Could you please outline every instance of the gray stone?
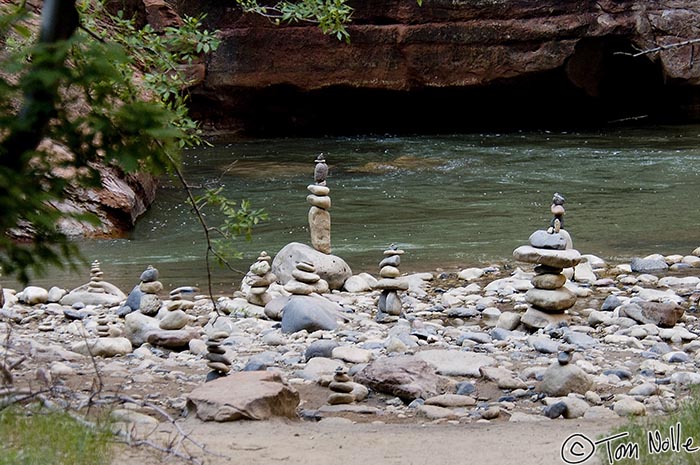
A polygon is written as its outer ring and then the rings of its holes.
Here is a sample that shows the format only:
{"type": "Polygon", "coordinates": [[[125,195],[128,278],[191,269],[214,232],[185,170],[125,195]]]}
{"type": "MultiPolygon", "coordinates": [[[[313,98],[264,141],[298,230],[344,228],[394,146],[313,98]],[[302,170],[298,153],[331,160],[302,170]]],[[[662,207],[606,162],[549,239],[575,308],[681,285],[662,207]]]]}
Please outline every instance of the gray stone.
{"type": "Polygon", "coordinates": [[[283,333],[293,333],[302,330],[307,330],[309,333],[317,330],[332,330],[336,328],[338,324],[337,319],[338,313],[341,309],[338,305],[322,297],[300,296],[291,296],[283,308],[282,313],[281,328],[283,333]]]}
{"type": "Polygon", "coordinates": [[[160,329],[169,330],[177,330],[181,329],[186,326],[189,322],[189,317],[184,311],[180,310],[176,310],[167,313],[160,321],[159,325],[160,329]]]}
{"type": "Polygon", "coordinates": [[[144,283],[153,282],[157,281],[159,277],[159,273],[157,269],[150,265],[141,273],[139,280],[144,283]]]}
{"type": "Polygon", "coordinates": [[[85,355],[91,355],[99,357],[111,357],[128,354],[132,352],[132,344],[127,338],[121,337],[107,337],[103,338],[99,338],[93,341],[81,341],[72,346],[71,351],[85,355]]]}
{"type": "Polygon", "coordinates": [[[571,307],[576,303],[577,295],[565,287],[553,290],[539,289],[535,288],[528,290],[525,295],[526,301],[537,308],[546,312],[555,313],[562,312],[571,307]]]}
{"type": "Polygon", "coordinates": [[[485,366],[496,365],[496,360],[490,356],[478,353],[455,350],[448,350],[436,349],[434,350],[424,350],[417,353],[416,357],[428,363],[435,368],[436,372],[442,375],[451,376],[462,376],[481,377],[480,369],[485,366]]]}
{"type": "Polygon", "coordinates": [[[646,408],[643,403],[640,402],[631,397],[623,397],[615,402],[613,405],[613,411],[622,417],[637,416],[642,416],[646,415],[646,408]]]}
{"type": "Polygon", "coordinates": [[[566,314],[560,313],[547,313],[532,307],[531,307],[521,316],[521,323],[522,323],[529,328],[534,329],[540,329],[545,328],[548,324],[556,325],[563,322],[568,322],[569,318],[566,314]]]}
{"type": "Polygon", "coordinates": [[[505,329],[511,331],[516,329],[520,323],[521,315],[517,313],[513,312],[503,312],[499,317],[497,323],[495,327],[505,329]]]}
{"type": "Polygon", "coordinates": [[[624,303],[618,296],[614,295],[609,295],[605,300],[601,306],[601,311],[613,311],[624,303]]]}
{"type": "MultiPolygon", "coordinates": [[[[331,254],[331,224],[330,213],[326,210],[313,205],[309,211],[308,216],[312,247],[323,254],[331,254]]],[[[329,203],[330,205],[330,199],[328,196],[329,203]]]]}
{"type": "Polygon", "coordinates": [[[145,315],[139,312],[133,312],[125,316],[125,335],[130,341],[134,347],[140,346],[146,342],[148,334],[153,331],[159,330],[159,320],[145,315]]]}
{"type": "Polygon", "coordinates": [[[292,271],[296,268],[296,264],[303,261],[313,263],[316,273],[327,282],[331,290],[340,290],[347,279],[352,276],[352,272],[348,264],[342,259],[334,255],[322,253],[307,245],[293,242],[282,248],[275,257],[272,264],[272,269],[281,284],[285,284],[292,279],[292,271]]]}
{"type": "Polygon", "coordinates": [[[140,299],[139,310],[142,314],[149,316],[156,315],[162,306],[162,302],[158,296],[154,294],[143,294],[140,299]]]}
{"type": "Polygon", "coordinates": [[[632,272],[647,273],[665,271],[668,269],[668,265],[663,257],[660,256],[656,257],[639,258],[639,257],[632,258],[630,265],[632,272]]]}
{"type": "Polygon", "coordinates": [[[279,373],[268,371],[250,371],[233,373],[206,383],[189,394],[187,400],[189,409],[194,412],[199,420],[223,422],[246,419],[253,420],[265,420],[275,417],[296,418],[296,410],[300,401],[299,393],[284,380],[279,373]]]}
{"type": "Polygon", "coordinates": [[[414,356],[402,355],[393,357],[380,357],[366,366],[354,376],[354,380],[376,391],[398,397],[409,402],[417,398],[426,398],[437,395],[439,378],[430,364],[414,356]]]}
{"type": "Polygon", "coordinates": [[[566,237],[558,233],[551,233],[551,234],[544,230],[538,230],[533,232],[529,238],[529,244],[534,247],[539,248],[562,250],[566,249],[567,242],[566,237]]]}
{"type": "Polygon", "coordinates": [[[333,340],[323,339],[316,341],[312,342],[307,348],[305,352],[305,361],[309,361],[311,359],[315,357],[319,357],[332,358],[333,349],[339,346],[338,342],[333,340]]]}
{"type": "MultiPolygon", "coordinates": [[[[67,290],[54,286],[49,289],[48,294],[48,302],[53,303],[57,303],[67,294],[67,290]]],[[[2,289],[0,287],[0,294],[2,293],[2,289]]],[[[2,305],[0,303],[0,308],[2,305]]]]}
{"type": "Polygon", "coordinates": [[[561,269],[573,267],[579,263],[581,259],[580,253],[576,249],[562,250],[538,249],[528,245],[519,247],[514,250],[513,255],[516,260],[539,265],[545,265],[554,268],[561,268],[561,269]]]}
{"type": "Polygon", "coordinates": [[[345,282],[343,287],[345,291],[349,292],[354,293],[366,292],[371,290],[371,286],[366,280],[359,276],[350,276],[345,282]]]}
{"type": "Polygon", "coordinates": [[[140,289],[140,285],[136,285],[131,291],[127,297],[124,303],[117,311],[118,315],[122,317],[126,316],[129,313],[139,310],[141,299],[144,294],[140,289]]]}
{"type": "Polygon", "coordinates": [[[533,277],[531,281],[534,287],[540,289],[544,289],[551,290],[558,289],[564,286],[566,282],[566,276],[560,273],[556,274],[547,273],[545,274],[540,274],[533,277]]]}
{"type": "Polygon", "coordinates": [[[592,388],[593,383],[589,376],[579,367],[571,364],[561,365],[558,363],[553,363],[544,371],[543,378],[538,387],[538,390],[550,396],[565,396],[573,392],[583,394],[592,388]]]}
{"type": "Polygon", "coordinates": [[[195,330],[188,330],[184,329],[176,330],[159,330],[148,332],[146,340],[152,345],[172,349],[178,349],[187,348],[191,339],[198,337],[198,332],[195,330]]]}
{"type": "Polygon", "coordinates": [[[47,303],[49,297],[48,292],[46,289],[36,286],[27,286],[22,292],[17,295],[18,300],[23,303],[29,305],[35,305],[47,303]]]}

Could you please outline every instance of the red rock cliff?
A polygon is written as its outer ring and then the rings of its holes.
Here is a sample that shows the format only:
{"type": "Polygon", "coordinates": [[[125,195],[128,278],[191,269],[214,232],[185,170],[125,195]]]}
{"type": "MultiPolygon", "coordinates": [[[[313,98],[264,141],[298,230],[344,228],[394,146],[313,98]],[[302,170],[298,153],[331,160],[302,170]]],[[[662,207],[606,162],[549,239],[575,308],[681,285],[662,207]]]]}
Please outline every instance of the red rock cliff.
{"type": "Polygon", "coordinates": [[[676,48],[635,58],[623,54],[700,37],[700,4],[694,1],[486,0],[425,0],[422,7],[412,0],[359,0],[350,3],[355,10],[349,30],[350,44],[322,34],[315,26],[298,24],[277,27],[263,18],[241,14],[232,2],[197,0],[178,6],[183,13],[209,12],[209,26],[221,30],[222,46],[209,60],[206,80],[193,94],[193,112],[220,129],[243,129],[252,133],[307,132],[329,131],[427,129],[464,130],[485,125],[576,124],[598,124],[628,118],[669,121],[696,118],[700,115],[700,64],[695,63],[697,45],[676,48]]]}

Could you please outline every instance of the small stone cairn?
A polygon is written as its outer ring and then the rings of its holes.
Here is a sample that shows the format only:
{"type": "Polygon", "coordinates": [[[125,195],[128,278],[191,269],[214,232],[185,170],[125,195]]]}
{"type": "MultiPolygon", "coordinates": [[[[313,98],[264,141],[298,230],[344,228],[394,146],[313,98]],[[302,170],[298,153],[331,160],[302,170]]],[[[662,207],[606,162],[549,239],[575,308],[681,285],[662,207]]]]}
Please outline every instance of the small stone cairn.
{"type": "Polygon", "coordinates": [[[192,300],[188,300],[197,292],[199,292],[199,288],[192,286],[181,286],[170,291],[169,295],[170,301],[168,304],[168,310],[171,311],[181,310],[185,311],[193,308],[195,304],[192,300]]]}
{"type": "Polygon", "coordinates": [[[162,302],[158,295],[158,293],[162,291],[163,287],[162,283],[158,281],[159,275],[158,269],[150,265],[141,273],[139,287],[140,291],[144,294],[141,298],[139,309],[141,313],[150,316],[156,315],[161,308],[162,302]]]}
{"type": "Polygon", "coordinates": [[[393,243],[389,248],[383,252],[384,256],[383,260],[379,263],[380,271],[380,278],[373,287],[374,290],[381,290],[378,305],[377,321],[382,322],[387,322],[396,320],[402,313],[402,303],[397,291],[406,291],[408,288],[408,283],[401,281],[397,279],[400,275],[399,267],[401,255],[405,253],[393,243]]]}
{"type": "Polygon", "coordinates": [[[324,155],[320,154],[315,161],[314,179],[315,183],[307,186],[311,194],[307,196],[307,201],[311,206],[308,215],[312,247],[318,251],[327,254],[331,254],[331,220],[329,210],[331,207],[331,199],[329,196],[330,189],[326,186],[326,178],[328,174],[328,167],[326,163],[324,155]]]}
{"type": "Polygon", "coordinates": [[[334,391],[328,397],[327,402],[332,405],[347,404],[353,403],[356,399],[353,391],[355,387],[350,376],[348,375],[347,370],[340,366],[334,373],[333,381],[330,382],[328,386],[331,391],[334,391]]]}
{"type": "Polygon", "coordinates": [[[97,315],[96,320],[96,333],[98,337],[110,337],[110,327],[109,323],[110,323],[108,316],[106,312],[102,312],[97,315]]]}
{"type": "Polygon", "coordinates": [[[231,362],[226,356],[226,351],[222,346],[222,342],[230,335],[225,331],[217,331],[212,334],[206,343],[207,349],[207,354],[204,356],[207,361],[207,366],[212,370],[207,377],[207,381],[227,375],[231,370],[231,362]]]}
{"type": "Polygon", "coordinates": [[[271,272],[271,265],[270,267],[271,257],[263,250],[257,259],[257,261],[250,266],[250,272],[247,277],[250,288],[246,296],[246,300],[253,305],[264,306],[271,300],[271,296],[268,292],[270,285],[276,282],[277,278],[275,274],[271,272]]]}
{"type": "Polygon", "coordinates": [[[292,272],[292,279],[284,285],[284,289],[288,292],[294,295],[309,295],[313,293],[323,294],[329,292],[329,287],[328,282],[324,280],[316,273],[314,265],[308,262],[303,261],[297,263],[295,268],[292,272]]]}
{"type": "Polygon", "coordinates": [[[549,313],[562,313],[576,303],[576,295],[565,287],[567,277],[562,273],[563,269],[576,266],[581,260],[580,253],[574,249],[570,235],[563,228],[563,218],[565,211],[563,206],[565,199],[561,194],[555,192],[550,210],[554,216],[547,230],[537,230],[529,237],[529,245],[521,246],[514,250],[513,255],[516,260],[534,264],[534,270],[536,274],[532,279],[533,289],[528,290],[525,296],[526,301],[536,309],[549,313]]]}

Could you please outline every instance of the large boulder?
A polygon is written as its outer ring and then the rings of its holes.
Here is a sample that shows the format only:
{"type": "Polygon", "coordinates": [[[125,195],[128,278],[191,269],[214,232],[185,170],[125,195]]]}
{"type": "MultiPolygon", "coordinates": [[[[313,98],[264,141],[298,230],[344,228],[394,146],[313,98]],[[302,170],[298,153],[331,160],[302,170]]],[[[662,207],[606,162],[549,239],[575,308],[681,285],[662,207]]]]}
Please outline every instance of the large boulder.
{"type": "Polygon", "coordinates": [[[322,253],[307,245],[299,243],[293,242],[283,247],[277,254],[274,259],[272,265],[272,271],[277,277],[279,283],[285,284],[292,279],[292,273],[296,268],[297,263],[304,261],[313,264],[316,272],[321,278],[327,282],[331,290],[340,290],[347,279],[352,276],[352,272],[348,264],[341,258],[335,255],[322,253]]]}
{"type": "Polygon", "coordinates": [[[376,391],[399,397],[405,401],[411,401],[417,398],[425,399],[438,393],[439,377],[432,366],[428,363],[414,356],[406,355],[402,355],[394,357],[380,357],[369,364],[354,376],[354,381],[363,384],[376,391]]]}
{"type": "Polygon", "coordinates": [[[282,313],[281,328],[283,333],[292,333],[303,330],[310,332],[318,330],[332,330],[336,328],[338,324],[337,320],[341,309],[339,305],[323,297],[295,295],[288,298],[288,302],[283,306],[282,313]]]}
{"type": "Polygon", "coordinates": [[[263,420],[275,417],[295,418],[298,405],[300,401],[299,393],[284,380],[279,373],[268,371],[245,371],[231,374],[211,381],[196,389],[188,395],[188,407],[200,420],[222,422],[246,419],[251,420],[263,420]]]}

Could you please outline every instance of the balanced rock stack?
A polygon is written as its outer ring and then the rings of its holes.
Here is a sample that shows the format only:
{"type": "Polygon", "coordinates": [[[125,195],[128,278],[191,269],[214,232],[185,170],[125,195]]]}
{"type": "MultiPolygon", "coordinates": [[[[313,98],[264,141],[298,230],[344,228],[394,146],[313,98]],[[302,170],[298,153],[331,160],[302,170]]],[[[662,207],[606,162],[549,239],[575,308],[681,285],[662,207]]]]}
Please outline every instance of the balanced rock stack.
{"type": "Polygon", "coordinates": [[[96,305],[113,306],[119,304],[122,300],[126,299],[126,295],[118,288],[114,285],[105,281],[102,272],[99,260],[94,260],[91,265],[89,282],[74,289],[62,297],[59,301],[60,305],[71,306],[78,303],[85,305],[96,305]]]}
{"type": "Polygon", "coordinates": [[[397,248],[393,243],[389,248],[383,252],[384,258],[380,263],[380,278],[373,287],[374,290],[381,290],[378,305],[377,321],[383,322],[395,320],[402,312],[402,303],[397,291],[404,291],[408,289],[408,283],[398,280],[400,272],[398,267],[400,263],[400,258],[405,252],[397,248]]]}
{"type": "Polygon", "coordinates": [[[206,376],[208,381],[228,374],[231,370],[231,362],[226,356],[226,351],[222,346],[222,342],[230,335],[225,331],[217,331],[206,341],[207,353],[205,357],[207,361],[207,366],[213,371],[206,376]]]}
{"type": "Polygon", "coordinates": [[[308,295],[314,293],[323,294],[329,291],[329,284],[316,273],[314,265],[311,263],[302,261],[296,264],[296,269],[292,271],[292,279],[284,285],[284,289],[294,295],[308,295]]]}
{"type": "Polygon", "coordinates": [[[105,289],[102,287],[103,277],[103,273],[100,267],[100,263],[98,260],[94,260],[91,266],[90,273],[90,281],[88,282],[87,291],[93,293],[105,293],[105,289]]]}
{"type": "Polygon", "coordinates": [[[168,311],[182,310],[185,311],[193,308],[195,304],[191,299],[197,291],[199,293],[199,288],[192,286],[181,286],[170,291],[169,295],[170,299],[168,303],[168,311]]]}
{"type": "Polygon", "coordinates": [[[158,281],[159,273],[157,269],[150,265],[141,273],[140,280],[139,289],[142,294],[139,307],[140,312],[146,315],[151,316],[156,315],[161,308],[162,302],[159,297],[158,294],[163,288],[162,282],[158,281]]]}
{"type": "Polygon", "coordinates": [[[331,254],[331,222],[329,210],[331,207],[331,200],[329,196],[330,189],[326,185],[326,179],[328,172],[328,167],[325,161],[323,154],[320,154],[315,161],[315,167],[314,176],[315,184],[308,185],[308,190],[312,193],[307,196],[307,201],[311,206],[308,215],[312,247],[318,251],[327,254],[331,254]]]}
{"type": "Polygon", "coordinates": [[[353,391],[355,387],[350,376],[344,368],[341,367],[336,370],[333,378],[328,387],[333,393],[329,395],[327,402],[332,405],[344,404],[348,404],[352,403],[356,400],[353,391]]]}
{"type": "Polygon", "coordinates": [[[532,279],[533,289],[528,290],[525,296],[526,301],[537,309],[549,313],[560,313],[576,304],[576,295],[565,286],[567,278],[562,272],[565,268],[575,267],[581,260],[580,253],[574,249],[570,235],[562,228],[564,211],[563,204],[565,198],[556,192],[551,209],[554,216],[548,229],[535,231],[529,238],[529,245],[519,246],[513,253],[515,259],[523,262],[535,264],[534,270],[536,274],[532,279]]]}
{"type": "Polygon", "coordinates": [[[96,320],[96,333],[98,337],[111,337],[110,331],[110,327],[109,323],[110,323],[108,316],[106,312],[102,312],[97,315],[96,320]]]}
{"type": "Polygon", "coordinates": [[[271,265],[270,267],[271,257],[263,250],[257,259],[257,261],[250,266],[250,273],[248,273],[247,278],[250,288],[246,296],[246,300],[253,305],[264,306],[271,300],[271,295],[267,292],[271,284],[275,283],[277,279],[275,274],[271,272],[271,265]]]}

